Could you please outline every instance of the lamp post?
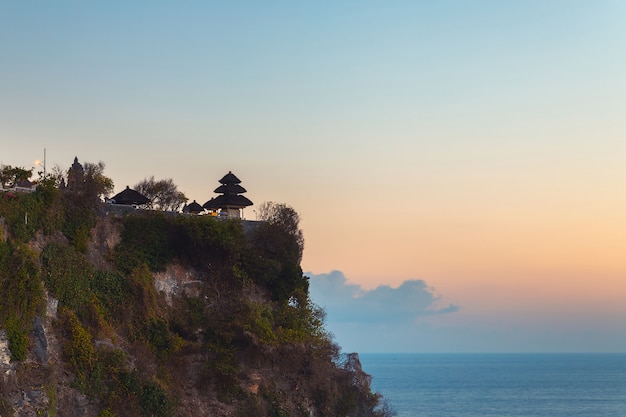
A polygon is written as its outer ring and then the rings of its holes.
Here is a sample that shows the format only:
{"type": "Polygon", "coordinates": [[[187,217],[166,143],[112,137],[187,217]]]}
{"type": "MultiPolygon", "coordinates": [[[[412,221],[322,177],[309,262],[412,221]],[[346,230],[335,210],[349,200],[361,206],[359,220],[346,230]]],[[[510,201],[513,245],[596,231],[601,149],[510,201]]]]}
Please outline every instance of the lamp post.
{"type": "Polygon", "coordinates": [[[44,167],[43,168],[43,178],[47,177],[46,176],[46,148],[44,148],[44,153],[43,162],[39,160],[36,160],[35,163],[36,165],[44,167]]]}

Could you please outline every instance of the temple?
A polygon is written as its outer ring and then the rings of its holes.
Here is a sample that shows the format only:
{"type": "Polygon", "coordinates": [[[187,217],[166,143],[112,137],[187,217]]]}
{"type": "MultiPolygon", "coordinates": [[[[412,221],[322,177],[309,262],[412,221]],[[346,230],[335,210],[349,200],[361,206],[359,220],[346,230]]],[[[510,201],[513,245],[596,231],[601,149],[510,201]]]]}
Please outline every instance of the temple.
{"type": "Polygon", "coordinates": [[[246,193],[246,189],[239,185],[241,182],[230,170],[223,178],[218,181],[222,184],[213,191],[220,194],[219,196],[212,198],[203,205],[203,207],[213,213],[217,214],[219,209],[219,216],[224,216],[230,218],[243,218],[243,208],[253,205],[252,201],[240,194],[246,193]]]}
{"type": "Polygon", "coordinates": [[[82,191],[84,183],[84,170],[83,165],[78,162],[78,158],[76,156],[72,165],[69,169],[67,175],[67,190],[72,191],[82,191]]]}

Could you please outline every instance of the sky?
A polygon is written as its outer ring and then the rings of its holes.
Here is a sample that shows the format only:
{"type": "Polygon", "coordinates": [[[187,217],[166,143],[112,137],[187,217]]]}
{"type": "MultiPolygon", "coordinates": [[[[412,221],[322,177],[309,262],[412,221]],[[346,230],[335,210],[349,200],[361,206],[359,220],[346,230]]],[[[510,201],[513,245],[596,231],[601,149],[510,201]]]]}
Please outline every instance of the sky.
{"type": "Polygon", "coordinates": [[[21,2],[0,0],[0,163],[30,168],[46,154],[46,167],[68,169],[76,155],[82,163],[103,161],[117,193],[149,176],[172,179],[190,200],[205,203],[228,170],[238,175],[255,206],[245,209],[247,219],[255,219],[255,207],[266,201],[284,202],[299,211],[306,242],[302,266],[310,278],[312,299],[326,310],[328,327],[344,350],[363,352],[626,352],[626,57],[626,2],[605,0],[485,1],[405,1],[227,2],[193,1],[21,2]]]}

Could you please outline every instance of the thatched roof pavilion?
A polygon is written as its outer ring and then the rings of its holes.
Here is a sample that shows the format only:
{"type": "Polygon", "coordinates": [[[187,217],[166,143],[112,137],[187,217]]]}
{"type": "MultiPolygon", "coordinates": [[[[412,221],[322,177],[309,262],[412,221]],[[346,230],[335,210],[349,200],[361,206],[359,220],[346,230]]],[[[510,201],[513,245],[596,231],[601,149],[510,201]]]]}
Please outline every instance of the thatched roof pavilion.
{"type": "Polygon", "coordinates": [[[183,213],[199,214],[205,211],[205,210],[200,204],[195,201],[197,200],[193,200],[193,202],[187,205],[183,208],[183,213]]]}
{"type": "Polygon", "coordinates": [[[149,199],[135,190],[131,189],[127,185],[126,189],[112,197],[111,199],[114,204],[127,205],[143,205],[149,203],[150,201],[149,199]]]}

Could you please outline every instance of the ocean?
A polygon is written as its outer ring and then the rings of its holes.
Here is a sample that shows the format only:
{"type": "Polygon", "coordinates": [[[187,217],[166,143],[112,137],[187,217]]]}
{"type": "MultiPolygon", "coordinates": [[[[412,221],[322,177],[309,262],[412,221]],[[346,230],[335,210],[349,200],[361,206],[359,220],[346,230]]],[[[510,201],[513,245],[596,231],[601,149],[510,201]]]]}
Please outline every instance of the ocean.
{"type": "Polygon", "coordinates": [[[363,370],[373,376],[372,389],[387,398],[400,417],[613,417],[626,417],[626,354],[359,354],[363,370]]]}

